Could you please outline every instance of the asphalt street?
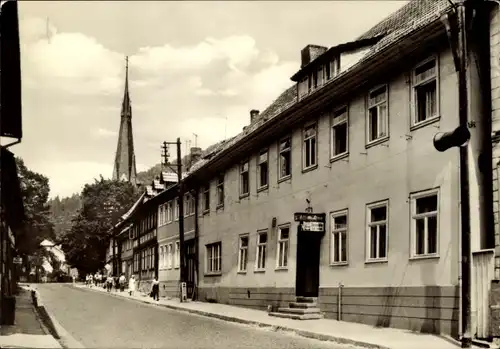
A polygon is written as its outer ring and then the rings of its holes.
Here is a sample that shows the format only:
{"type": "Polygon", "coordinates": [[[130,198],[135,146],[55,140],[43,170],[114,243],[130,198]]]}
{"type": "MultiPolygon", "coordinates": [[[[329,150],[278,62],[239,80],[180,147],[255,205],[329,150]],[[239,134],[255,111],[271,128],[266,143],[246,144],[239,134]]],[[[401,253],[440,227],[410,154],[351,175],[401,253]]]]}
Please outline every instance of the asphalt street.
{"type": "Polygon", "coordinates": [[[354,347],[300,337],[296,335],[271,331],[252,326],[238,324],[141,303],[131,300],[112,297],[104,293],[75,288],[68,284],[39,284],[37,286],[45,306],[65,329],[77,340],[88,348],[207,348],[215,349],[272,348],[282,348],[345,349],[354,347]]]}

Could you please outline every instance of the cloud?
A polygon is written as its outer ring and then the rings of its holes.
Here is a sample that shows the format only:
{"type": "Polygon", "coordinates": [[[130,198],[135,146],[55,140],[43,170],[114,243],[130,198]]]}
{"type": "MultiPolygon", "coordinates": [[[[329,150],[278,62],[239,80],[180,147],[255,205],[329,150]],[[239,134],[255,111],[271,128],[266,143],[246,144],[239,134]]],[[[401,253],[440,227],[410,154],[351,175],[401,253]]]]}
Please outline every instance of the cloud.
{"type": "MultiPolygon", "coordinates": [[[[38,18],[22,18],[21,22],[24,118],[31,121],[25,123],[25,139],[21,148],[25,161],[49,176],[54,194],[67,195],[80,190],[83,185],[102,174],[109,177],[112,173],[112,161],[116,147],[124,80],[124,53],[107,48],[97,39],[81,33],[60,31],[51,25],[48,29],[51,37],[47,38],[46,22],[38,18]]],[[[158,46],[137,48],[135,52],[130,52],[130,91],[132,103],[134,142],[137,161],[146,169],[160,161],[159,145],[165,140],[174,141],[179,136],[183,143],[194,138],[193,133],[198,134],[198,145],[204,147],[236,134],[249,122],[248,110],[256,108],[263,110],[291,83],[289,78],[299,66],[298,62],[282,61],[277,53],[267,49],[260,49],[257,42],[248,34],[218,38],[208,37],[195,44],[182,46],[166,43],[158,46]],[[157,153],[151,149],[155,143],[158,147],[157,153]]]]}

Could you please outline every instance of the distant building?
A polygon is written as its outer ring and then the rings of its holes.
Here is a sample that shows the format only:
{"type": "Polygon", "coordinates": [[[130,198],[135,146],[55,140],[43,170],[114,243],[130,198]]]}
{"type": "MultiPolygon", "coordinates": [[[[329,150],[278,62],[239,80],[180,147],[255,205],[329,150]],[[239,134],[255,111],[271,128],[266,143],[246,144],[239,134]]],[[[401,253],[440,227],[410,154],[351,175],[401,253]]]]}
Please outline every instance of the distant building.
{"type": "MultiPolygon", "coordinates": [[[[69,275],[69,267],[66,263],[65,255],[60,246],[54,245],[53,241],[45,240],[40,243],[40,246],[42,246],[55,257],[60,265],[59,270],[69,275]]],[[[46,272],[50,273],[54,271],[53,266],[50,260],[44,257],[44,261],[42,265],[46,272]]]]}
{"type": "Polygon", "coordinates": [[[129,93],[128,76],[128,56],[126,59],[126,71],[124,93],[121,112],[120,125],[118,136],[118,141],[114,164],[113,176],[113,180],[121,180],[130,182],[136,185],[137,176],[136,163],[133,139],[132,122],[132,110],[131,101],[129,93]]]}

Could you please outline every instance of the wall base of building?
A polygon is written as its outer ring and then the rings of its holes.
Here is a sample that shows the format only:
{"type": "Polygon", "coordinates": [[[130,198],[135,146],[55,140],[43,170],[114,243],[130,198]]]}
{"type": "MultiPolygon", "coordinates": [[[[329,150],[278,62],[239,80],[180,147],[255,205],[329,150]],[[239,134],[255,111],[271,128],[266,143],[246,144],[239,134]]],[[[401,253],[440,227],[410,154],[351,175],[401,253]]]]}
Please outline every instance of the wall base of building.
{"type": "MultiPolygon", "coordinates": [[[[341,293],[341,321],[361,323],[378,327],[391,327],[426,333],[443,334],[458,338],[459,321],[459,286],[421,286],[417,287],[343,287],[341,293]]],[[[295,288],[241,288],[219,287],[199,287],[199,301],[220,303],[262,310],[267,310],[268,306],[287,307],[289,302],[295,301],[295,288]]],[[[318,305],[326,318],[338,320],[339,306],[339,288],[319,288],[318,305]]]]}
{"type": "Polygon", "coordinates": [[[320,288],[318,303],[326,318],[338,319],[340,298],[340,320],[344,321],[361,323],[379,327],[391,327],[426,333],[446,334],[458,339],[459,321],[459,286],[419,286],[417,287],[358,287],[354,288],[346,287],[341,288],[341,297],[339,297],[339,288],[320,288]]]}
{"type": "Polygon", "coordinates": [[[258,288],[241,288],[219,287],[199,287],[198,289],[199,301],[220,303],[262,310],[267,310],[269,305],[282,307],[287,306],[289,302],[295,301],[295,288],[276,288],[272,287],[258,288]]]}
{"type": "Polygon", "coordinates": [[[177,280],[170,280],[168,281],[160,281],[160,297],[180,298],[180,290],[179,281],[177,280]]]}

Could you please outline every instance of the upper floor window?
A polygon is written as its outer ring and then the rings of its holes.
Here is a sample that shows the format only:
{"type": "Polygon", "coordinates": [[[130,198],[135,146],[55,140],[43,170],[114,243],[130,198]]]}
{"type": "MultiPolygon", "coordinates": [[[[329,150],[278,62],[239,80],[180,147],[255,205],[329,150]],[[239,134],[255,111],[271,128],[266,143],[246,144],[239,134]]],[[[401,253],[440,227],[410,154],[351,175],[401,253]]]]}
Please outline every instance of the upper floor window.
{"type": "Polygon", "coordinates": [[[173,205],[172,201],[169,201],[167,204],[167,223],[168,223],[172,222],[173,218],[173,205]]]}
{"type": "Polygon", "coordinates": [[[381,202],[375,203],[367,206],[367,237],[368,259],[370,261],[383,261],[387,260],[388,238],[388,201],[381,202]]]}
{"type": "Polygon", "coordinates": [[[241,164],[240,165],[240,194],[241,196],[249,194],[249,163],[250,162],[246,161],[241,164]]]}
{"type": "Polygon", "coordinates": [[[317,141],[316,137],[317,135],[316,124],[312,124],[312,125],[305,127],[303,133],[303,169],[308,169],[316,166],[317,162],[317,141]]]}
{"type": "Polygon", "coordinates": [[[307,76],[306,76],[302,78],[298,84],[298,92],[299,98],[307,94],[308,92],[308,80],[309,80],[307,76]]]}
{"type": "Polygon", "coordinates": [[[387,85],[384,85],[370,91],[368,98],[368,120],[367,127],[368,143],[381,139],[388,136],[388,119],[387,96],[387,85]]]}
{"type": "Polygon", "coordinates": [[[220,207],[224,205],[224,174],[222,174],[218,176],[217,181],[217,206],[220,207]]]}
{"type": "Polygon", "coordinates": [[[320,66],[317,70],[316,74],[317,78],[317,82],[316,87],[321,87],[323,85],[324,81],[324,70],[323,66],[320,66]]]}
{"type": "Polygon", "coordinates": [[[291,137],[286,137],[280,141],[279,146],[279,160],[278,158],[279,166],[279,174],[278,178],[283,179],[291,176],[291,137]]]}
{"type": "Polygon", "coordinates": [[[411,227],[412,257],[435,256],[438,252],[438,234],[439,230],[438,226],[439,208],[439,203],[438,190],[431,190],[425,192],[417,193],[411,195],[411,210],[412,218],[411,227]]]}
{"type": "Polygon", "coordinates": [[[180,243],[181,242],[177,241],[175,243],[174,261],[174,266],[175,268],[179,268],[180,264],[180,243]]]}
{"type": "Polygon", "coordinates": [[[437,59],[433,57],[433,58],[427,60],[416,67],[413,72],[413,76],[414,116],[412,125],[414,126],[433,118],[437,117],[438,109],[438,76],[437,59]]]}
{"type": "Polygon", "coordinates": [[[194,197],[190,194],[186,194],[185,197],[185,216],[189,216],[194,214],[194,197]]]}
{"type": "Polygon", "coordinates": [[[210,209],[210,185],[208,184],[204,186],[203,189],[202,193],[203,197],[202,204],[203,202],[203,212],[209,211],[210,209]]]}
{"type": "Polygon", "coordinates": [[[176,198],[175,201],[175,220],[178,220],[179,218],[179,198],[176,198]]]}
{"type": "Polygon", "coordinates": [[[348,113],[347,106],[333,112],[331,123],[331,159],[336,157],[348,153],[348,113]]]}
{"type": "Polygon", "coordinates": [[[166,210],[166,206],[162,204],[162,205],[159,206],[159,212],[160,210],[159,219],[159,225],[161,226],[165,224],[166,222],[166,216],[165,214],[166,210]]]}
{"type": "Polygon", "coordinates": [[[259,156],[258,173],[258,189],[260,189],[264,188],[268,186],[268,152],[269,151],[265,150],[260,152],[259,156]]]}

